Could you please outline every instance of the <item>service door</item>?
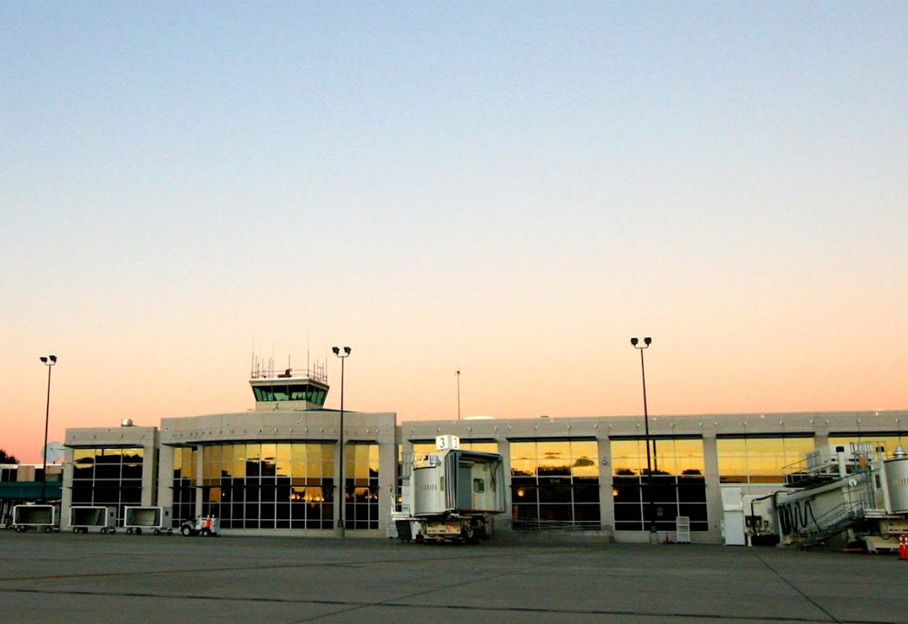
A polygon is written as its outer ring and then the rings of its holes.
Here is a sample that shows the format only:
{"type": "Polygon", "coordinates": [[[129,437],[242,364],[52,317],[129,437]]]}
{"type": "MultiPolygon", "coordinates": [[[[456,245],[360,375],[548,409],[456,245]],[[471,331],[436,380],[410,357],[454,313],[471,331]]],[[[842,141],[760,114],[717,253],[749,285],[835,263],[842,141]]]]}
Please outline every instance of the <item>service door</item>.
{"type": "Polygon", "coordinates": [[[473,509],[472,490],[472,462],[460,462],[458,467],[457,492],[457,509],[473,509]]]}

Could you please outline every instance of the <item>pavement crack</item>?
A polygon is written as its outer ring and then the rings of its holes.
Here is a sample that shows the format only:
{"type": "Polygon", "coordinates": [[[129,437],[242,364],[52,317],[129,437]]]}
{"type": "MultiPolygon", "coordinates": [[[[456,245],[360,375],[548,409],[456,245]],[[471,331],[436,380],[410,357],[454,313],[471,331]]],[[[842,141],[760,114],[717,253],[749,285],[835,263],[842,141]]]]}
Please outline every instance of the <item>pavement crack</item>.
{"type": "Polygon", "coordinates": [[[782,581],[820,611],[828,616],[830,622],[841,624],[842,621],[837,618],[825,608],[795,585],[790,581],[771,565],[761,556],[757,554],[757,559],[768,569],[782,581]]]}

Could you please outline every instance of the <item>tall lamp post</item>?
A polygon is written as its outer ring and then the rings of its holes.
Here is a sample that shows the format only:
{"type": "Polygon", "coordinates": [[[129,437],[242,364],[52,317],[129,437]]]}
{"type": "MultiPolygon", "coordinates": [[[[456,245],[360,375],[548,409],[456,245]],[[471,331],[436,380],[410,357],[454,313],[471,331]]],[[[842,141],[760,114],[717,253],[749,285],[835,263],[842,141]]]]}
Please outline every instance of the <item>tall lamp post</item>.
{"type": "Polygon", "coordinates": [[[644,337],[642,346],[636,336],[630,340],[633,347],[640,352],[642,383],[643,393],[644,425],[647,464],[648,498],[648,505],[650,520],[649,530],[651,543],[658,543],[658,537],[656,525],[653,482],[652,465],[651,453],[650,448],[651,444],[648,423],[648,417],[644,357],[643,351],[651,345],[652,341],[651,337],[644,337]]]}
{"type": "Polygon", "coordinates": [[[462,420],[461,419],[461,412],[460,389],[460,379],[461,371],[457,369],[456,373],[457,385],[457,409],[458,421],[462,420]]]}
{"type": "Polygon", "coordinates": [[[41,356],[40,360],[47,366],[48,374],[46,409],[44,440],[44,445],[42,448],[43,463],[42,484],[42,502],[46,502],[47,461],[47,452],[49,421],[49,410],[51,382],[51,368],[57,363],[57,356],[53,355],[41,356]]]}
{"type": "Polygon", "coordinates": [[[343,355],[340,348],[336,346],[332,348],[333,353],[341,360],[341,393],[340,412],[339,447],[339,511],[336,532],[337,537],[345,538],[344,512],[345,510],[345,494],[344,461],[345,446],[344,435],[344,367],[345,359],[351,354],[351,348],[348,346],[343,347],[343,355]]]}

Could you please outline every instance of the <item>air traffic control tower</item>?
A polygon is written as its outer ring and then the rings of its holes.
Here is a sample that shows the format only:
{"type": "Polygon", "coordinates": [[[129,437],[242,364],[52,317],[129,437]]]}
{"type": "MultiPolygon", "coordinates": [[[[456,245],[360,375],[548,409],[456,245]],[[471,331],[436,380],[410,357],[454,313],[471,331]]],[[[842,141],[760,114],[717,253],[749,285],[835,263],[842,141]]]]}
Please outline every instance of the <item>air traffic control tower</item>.
{"type": "Polygon", "coordinates": [[[323,409],[329,388],[325,370],[316,365],[315,369],[301,371],[289,368],[282,373],[275,373],[256,368],[251,372],[250,383],[256,400],[255,411],[303,411],[323,409]]]}

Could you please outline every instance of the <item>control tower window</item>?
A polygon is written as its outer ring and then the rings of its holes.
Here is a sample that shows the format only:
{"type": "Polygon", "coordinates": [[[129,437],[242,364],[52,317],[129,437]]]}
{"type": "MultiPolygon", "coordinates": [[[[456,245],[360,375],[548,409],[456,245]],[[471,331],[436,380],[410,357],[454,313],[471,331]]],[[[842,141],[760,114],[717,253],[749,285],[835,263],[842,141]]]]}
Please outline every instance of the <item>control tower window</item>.
{"type": "Polygon", "coordinates": [[[306,401],[319,405],[323,405],[326,397],[327,391],[321,388],[306,384],[276,384],[272,385],[260,385],[252,386],[256,401],[261,402],[306,401]]]}

